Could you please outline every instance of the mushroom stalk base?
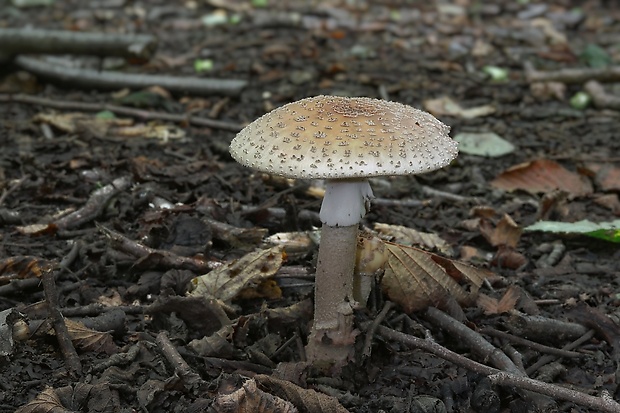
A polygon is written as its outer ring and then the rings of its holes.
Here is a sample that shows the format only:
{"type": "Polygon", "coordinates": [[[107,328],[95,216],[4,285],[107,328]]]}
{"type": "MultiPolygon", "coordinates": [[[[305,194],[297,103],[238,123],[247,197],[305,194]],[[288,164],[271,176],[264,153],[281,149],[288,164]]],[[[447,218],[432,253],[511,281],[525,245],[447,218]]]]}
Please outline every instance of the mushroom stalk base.
{"type": "Polygon", "coordinates": [[[353,279],[357,242],[358,224],[343,227],[329,226],[325,224],[322,227],[315,281],[315,305],[314,322],[306,350],[308,360],[314,362],[323,361],[341,368],[353,354],[356,332],[353,328],[353,309],[356,305],[353,296],[353,279]]]}

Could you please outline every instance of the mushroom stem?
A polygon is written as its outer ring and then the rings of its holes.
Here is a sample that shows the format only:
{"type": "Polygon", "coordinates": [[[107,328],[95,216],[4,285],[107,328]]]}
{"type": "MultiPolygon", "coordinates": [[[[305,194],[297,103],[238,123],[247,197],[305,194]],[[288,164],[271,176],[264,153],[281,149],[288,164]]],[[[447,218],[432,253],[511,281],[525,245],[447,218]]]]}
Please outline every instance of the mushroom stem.
{"type": "Polygon", "coordinates": [[[353,328],[353,309],[357,304],[354,298],[354,271],[356,260],[358,224],[366,213],[369,201],[372,196],[372,191],[367,179],[326,180],[326,190],[320,214],[323,223],[315,279],[315,305],[314,322],[307,349],[308,359],[312,361],[323,361],[341,368],[353,353],[356,333],[353,328]]]}
{"type": "Polygon", "coordinates": [[[324,361],[332,364],[343,365],[352,353],[356,334],[353,330],[353,308],[355,304],[353,297],[353,277],[355,261],[358,226],[357,222],[355,225],[340,227],[323,224],[315,278],[315,303],[314,322],[307,349],[307,356],[310,361],[324,361]]]}

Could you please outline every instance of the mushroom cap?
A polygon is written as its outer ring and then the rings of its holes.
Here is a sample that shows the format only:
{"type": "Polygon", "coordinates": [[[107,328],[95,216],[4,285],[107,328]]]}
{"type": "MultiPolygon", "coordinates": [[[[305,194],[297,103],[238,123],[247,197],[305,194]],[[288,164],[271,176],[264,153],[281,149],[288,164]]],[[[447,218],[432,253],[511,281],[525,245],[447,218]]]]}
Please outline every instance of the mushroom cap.
{"type": "Polygon", "coordinates": [[[292,178],[325,179],[359,178],[386,175],[403,175],[427,172],[441,168],[450,163],[458,154],[457,143],[448,136],[450,128],[428,113],[400,103],[362,97],[316,96],[289,103],[264,115],[248,125],[231,141],[230,152],[234,159],[244,165],[260,171],[292,178]]]}

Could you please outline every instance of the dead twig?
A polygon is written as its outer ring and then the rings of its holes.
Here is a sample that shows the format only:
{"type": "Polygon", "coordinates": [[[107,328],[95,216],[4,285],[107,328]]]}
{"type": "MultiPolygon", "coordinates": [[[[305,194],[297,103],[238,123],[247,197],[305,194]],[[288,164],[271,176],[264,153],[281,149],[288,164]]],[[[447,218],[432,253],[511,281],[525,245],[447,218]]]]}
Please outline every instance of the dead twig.
{"type": "Polygon", "coordinates": [[[366,331],[366,336],[364,342],[362,357],[365,358],[369,357],[371,355],[372,345],[372,341],[374,337],[377,328],[383,321],[387,316],[387,315],[390,310],[394,305],[391,301],[387,301],[384,305],[382,309],[376,317],[372,322],[369,327],[366,331]]]}
{"type": "MultiPolygon", "coordinates": [[[[502,370],[517,376],[525,376],[525,372],[520,369],[505,353],[498,349],[486,340],[478,333],[441,311],[431,306],[424,314],[425,318],[449,333],[467,345],[471,350],[475,354],[481,359],[489,362],[502,370]]],[[[553,402],[546,397],[526,391],[520,391],[521,395],[531,401],[541,411],[547,411],[553,402]]]]}
{"type": "Polygon", "coordinates": [[[151,35],[132,35],[116,33],[96,33],[55,30],[0,28],[0,52],[7,55],[26,54],[70,54],[74,55],[111,56],[130,58],[148,59],[153,56],[157,48],[157,39],[151,35]]]}
{"type": "Polygon", "coordinates": [[[620,110],[620,97],[608,94],[605,91],[600,83],[594,80],[586,82],[584,86],[584,90],[591,96],[594,106],[600,109],[607,109],[620,110]]]}
{"type": "Polygon", "coordinates": [[[52,271],[45,271],[42,276],[42,280],[49,313],[59,346],[69,370],[81,376],[82,368],[80,360],[76,350],[72,342],[66,325],[59,308],[58,297],[58,293],[56,289],[55,278],[55,273],[52,271]]]}
{"type": "Polygon", "coordinates": [[[211,95],[215,94],[230,95],[238,95],[247,84],[246,80],[187,77],[180,77],[160,75],[138,74],[109,71],[102,71],[74,68],[52,64],[46,61],[23,56],[17,56],[14,61],[17,66],[37,76],[59,82],[74,88],[109,90],[116,90],[124,88],[137,89],[142,89],[154,86],[159,86],[175,93],[184,93],[194,95],[211,95]]]}
{"type": "Polygon", "coordinates": [[[213,263],[208,262],[198,258],[180,256],[169,251],[156,249],[148,247],[130,239],[119,233],[98,224],[99,230],[109,239],[113,247],[136,258],[139,261],[143,261],[148,258],[152,258],[151,266],[180,269],[187,269],[199,273],[207,273],[214,267],[213,263]]]}
{"type": "Polygon", "coordinates": [[[101,214],[107,204],[114,196],[130,187],[132,181],[130,177],[126,176],[116,179],[111,183],[93,192],[88,200],[82,208],[60,218],[53,223],[59,230],[64,230],[78,227],[85,223],[93,220],[101,214]]]}
{"type": "Polygon", "coordinates": [[[537,71],[530,62],[525,62],[524,67],[527,81],[531,83],[544,82],[583,83],[592,80],[603,82],[614,82],[620,80],[620,67],[616,66],[601,68],[566,68],[554,71],[537,71]]]}
{"type": "MultiPolygon", "coordinates": [[[[558,356],[547,354],[539,359],[538,361],[526,369],[526,373],[529,375],[533,374],[545,365],[555,360],[558,356]]],[[[562,347],[562,350],[567,351],[571,350],[580,346],[584,343],[590,340],[595,334],[595,330],[590,330],[576,340],[562,347]]]]}
{"type": "MultiPolygon", "coordinates": [[[[469,359],[450,350],[429,339],[423,339],[402,333],[380,325],[376,331],[386,339],[397,341],[408,346],[426,351],[471,371],[488,377],[495,383],[502,386],[509,386],[526,389],[558,399],[570,401],[580,405],[608,413],[617,413],[620,409],[620,404],[612,400],[605,393],[600,397],[590,395],[580,392],[510,373],[501,371],[469,359]]],[[[366,327],[371,323],[365,323],[366,327]]]]}
{"type": "Polygon", "coordinates": [[[168,362],[174,369],[174,370],[187,384],[192,385],[202,382],[202,378],[195,372],[191,368],[179,353],[174,345],[170,340],[166,332],[162,331],[157,335],[156,342],[159,348],[168,362]]]}
{"type": "Polygon", "coordinates": [[[537,380],[526,377],[520,377],[504,372],[499,372],[488,376],[493,384],[505,386],[512,386],[517,388],[524,389],[547,395],[556,399],[568,400],[580,405],[589,407],[604,412],[609,412],[611,413],[620,411],[620,405],[611,397],[607,391],[603,391],[599,397],[590,395],[580,392],[558,386],[551,385],[537,380]]]}
{"type": "Polygon", "coordinates": [[[5,102],[11,102],[38,105],[59,110],[75,110],[91,112],[98,112],[106,110],[122,116],[130,116],[142,120],[161,120],[182,123],[186,123],[198,126],[203,126],[236,132],[241,130],[242,126],[237,123],[223,121],[196,116],[191,116],[184,114],[176,114],[139,109],[110,104],[60,100],[22,94],[0,94],[0,103],[5,102]]]}
{"type": "Polygon", "coordinates": [[[547,353],[562,357],[567,357],[571,358],[583,356],[583,354],[577,352],[565,350],[547,346],[530,340],[491,328],[487,327],[480,329],[480,334],[485,334],[515,343],[533,349],[542,353],[547,353]]]}

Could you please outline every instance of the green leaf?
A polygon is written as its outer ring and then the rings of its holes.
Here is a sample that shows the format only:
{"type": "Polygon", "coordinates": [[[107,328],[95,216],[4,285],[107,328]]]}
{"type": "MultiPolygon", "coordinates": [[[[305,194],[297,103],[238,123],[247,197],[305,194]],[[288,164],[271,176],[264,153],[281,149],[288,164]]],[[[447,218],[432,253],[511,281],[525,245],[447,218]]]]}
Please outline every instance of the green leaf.
{"type": "Polygon", "coordinates": [[[459,133],[453,139],[459,143],[459,151],[466,154],[490,157],[498,157],[514,152],[515,146],[494,133],[459,133]]]}
{"type": "Polygon", "coordinates": [[[536,231],[556,233],[579,234],[588,236],[616,243],[620,243],[620,220],[616,220],[608,222],[595,223],[588,220],[584,220],[576,222],[570,223],[565,222],[547,221],[540,221],[525,228],[526,231],[536,231]]]}
{"type": "Polygon", "coordinates": [[[602,68],[607,66],[611,64],[611,58],[607,51],[598,46],[594,44],[588,44],[579,56],[580,59],[593,68],[602,68]]]}

